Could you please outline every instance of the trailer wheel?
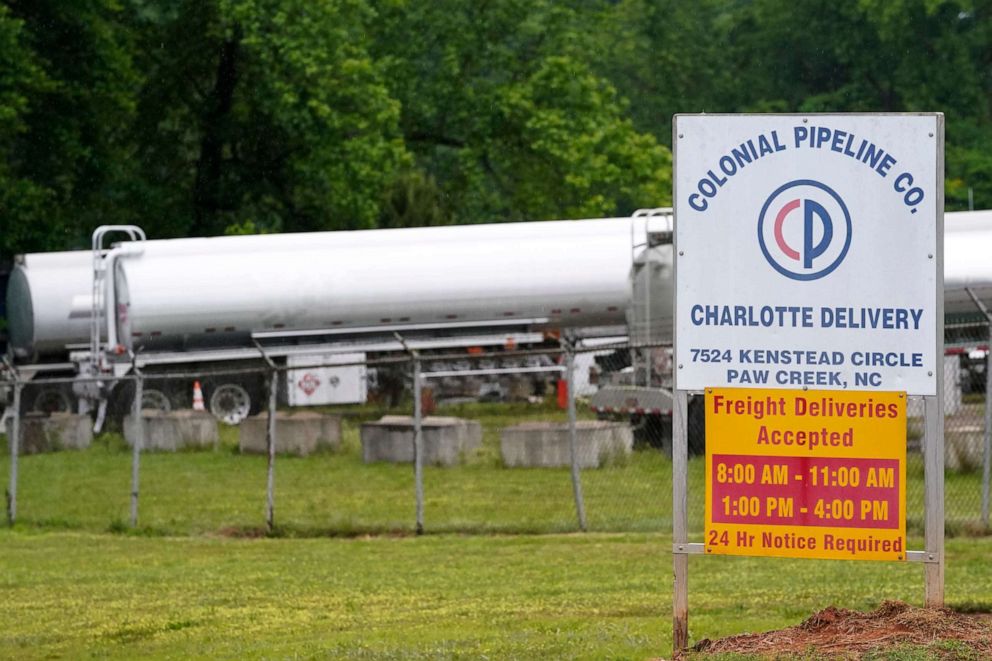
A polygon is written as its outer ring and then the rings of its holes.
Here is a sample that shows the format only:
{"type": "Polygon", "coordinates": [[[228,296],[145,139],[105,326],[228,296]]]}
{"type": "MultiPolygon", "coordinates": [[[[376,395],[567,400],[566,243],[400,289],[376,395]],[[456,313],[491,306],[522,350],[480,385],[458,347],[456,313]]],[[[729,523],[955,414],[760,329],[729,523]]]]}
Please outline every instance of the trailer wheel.
{"type": "Polygon", "coordinates": [[[171,410],[171,402],[163,391],[155,389],[145,389],[142,393],[142,410],[150,410],[168,412],[171,410]]]}
{"type": "Polygon", "coordinates": [[[225,383],[214,388],[209,401],[209,411],[220,421],[229,425],[237,425],[250,414],[252,403],[250,395],[242,386],[231,383],[225,383]]]}
{"type": "Polygon", "coordinates": [[[31,411],[49,414],[54,413],[65,413],[72,412],[72,399],[68,393],[63,388],[56,386],[50,387],[42,387],[32,402],[31,411]]]}
{"type": "Polygon", "coordinates": [[[642,423],[639,427],[635,427],[635,443],[637,443],[639,433],[642,445],[662,451],[668,457],[672,457],[672,416],[652,415],[644,416],[642,423]]]}

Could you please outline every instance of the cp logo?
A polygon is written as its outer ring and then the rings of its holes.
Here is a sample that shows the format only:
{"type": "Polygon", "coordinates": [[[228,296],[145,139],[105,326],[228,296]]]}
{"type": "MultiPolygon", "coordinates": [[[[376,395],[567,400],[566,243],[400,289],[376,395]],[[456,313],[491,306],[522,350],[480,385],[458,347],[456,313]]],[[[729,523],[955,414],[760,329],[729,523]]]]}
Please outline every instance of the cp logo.
{"type": "Polygon", "coordinates": [[[770,265],[783,275],[792,279],[808,281],[818,279],[832,272],[845,259],[851,240],[851,218],[846,206],[838,194],[826,185],[813,180],[796,180],[781,186],[769,196],[761,210],[758,221],[758,239],[762,252],[770,265]]]}

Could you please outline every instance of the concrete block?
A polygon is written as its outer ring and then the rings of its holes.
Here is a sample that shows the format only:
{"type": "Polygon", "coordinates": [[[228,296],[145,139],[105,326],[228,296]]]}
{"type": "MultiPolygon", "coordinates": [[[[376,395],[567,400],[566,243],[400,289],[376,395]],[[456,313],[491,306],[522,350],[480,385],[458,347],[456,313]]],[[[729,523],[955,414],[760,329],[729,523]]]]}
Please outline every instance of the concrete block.
{"type": "Polygon", "coordinates": [[[945,469],[960,472],[980,470],[983,464],[984,444],[984,427],[980,425],[964,425],[951,429],[945,429],[944,439],[945,469]]]}
{"type": "MultiPolygon", "coordinates": [[[[276,415],[276,452],[282,454],[291,454],[299,456],[306,456],[318,450],[333,450],[339,448],[341,441],[341,416],[327,415],[309,411],[298,411],[288,412],[278,411],[276,415]]],[[[264,412],[244,420],[239,426],[239,447],[241,452],[247,454],[267,454],[268,450],[267,439],[268,413],[264,412]]]]}
{"type": "MultiPolygon", "coordinates": [[[[569,441],[569,429],[567,423],[531,422],[504,428],[501,433],[501,453],[505,467],[562,467],[571,465],[571,453],[569,441]]],[[[625,423],[602,421],[578,421],[576,425],[576,446],[579,468],[597,468],[631,453],[633,445],[633,430],[625,423]]]]}
{"type": "Polygon", "coordinates": [[[516,376],[509,379],[505,390],[508,401],[528,401],[529,397],[533,394],[533,384],[531,380],[525,377],[516,376]]]}
{"type": "MultiPolygon", "coordinates": [[[[422,420],[422,435],[425,465],[451,466],[461,462],[465,454],[481,446],[482,438],[482,428],[479,422],[450,417],[428,416],[422,420]]],[[[361,439],[364,463],[370,463],[381,461],[397,463],[413,463],[414,424],[412,416],[385,416],[378,421],[362,424],[361,439]]]]}
{"type": "MultiPolygon", "coordinates": [[[[89,416],[57,412],[49,415],[32,413],[22,416],[20,423],[19,453],[23,455],[50,452],[62,450],[76,450],[89,448],[93,437],[92,427],[93,423],[89,416]]],[[[13,427],[13,418],[8,418],[6,424],[8,443],[11,438],[13,427]]]]}
{"type": "MultiPolygon", "coordinates": [[[[205,449],[215,448],[219,442],[218,422],[212,415],[204,411],[184,410],[168,411],[143,410],[142,415],[144,423],[144,450],[161,451],[175,451],[188,448],[205,449]]],[[[124,435],[128,445],[133,446],[137,432],[134,416],[129,414],[124,420],[124,435]]]]}

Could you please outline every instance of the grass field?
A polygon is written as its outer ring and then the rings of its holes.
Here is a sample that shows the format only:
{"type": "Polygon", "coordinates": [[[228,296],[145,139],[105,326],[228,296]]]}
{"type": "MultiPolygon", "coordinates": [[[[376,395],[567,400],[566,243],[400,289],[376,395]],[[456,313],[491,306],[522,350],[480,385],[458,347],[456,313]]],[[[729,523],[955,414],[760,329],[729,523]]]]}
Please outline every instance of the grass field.
{"type": "MultiPolygon", "coordinates": [[[[398,658],[609,658],[640,659],[669,654],[671,645],[670,536],[636,533],[532,536],[440,536],[309,539],[156,538],[83,533],[0,531],[0,592],[3,596],[0,656],[29,658],[136,657],[184,658],[189,657],[398,658]]],[[[886,598],[921,603],[923,571],[919,565],[710,557],[690,562],[690,632],[693,640],[792,625],[829,604],[867,610],[886,598]]],[[[951,604],[992,607],[992,540],[959,538],[948,542],[947,591],[951,604]]]]}
{"type": "MultiPolygon", "coordinates": [[[[484,427],[484,446],[469,458],[466,466],[425,469],[425,526],[429,532],[488,533],[552,533],[578,530],[569,469],[502,469],[498,449],[500,427],[528,420],[564,420],[564,413],[541,405],[464,405],[447,413],[479,419],[484,427]]],[[[362,464],[359,437],[359,422],[382,412],[363,409],[345,419],[342,450],[303,458],[278,457],[275,470],[276,520],[280,535],[295,536],[372,534],[413,531],[415,511],[413,473],[408,465],[362,464]]],[[[224,428],[221,445],[214,451],[143,454],[141,461],[140,527],[145,533],[161,535],[198,535],[226,529],[256,530],[265,524],[266,458],[238,455],[236,429],[224,428]]],[[[108,434],[98,438],[89,450],[26,456],[19,459],[18,518],[23,525],[37,528],[99,532],[127,527],[131,483],[131,453],[118,435],[108,434]]],[[[671,462],[659,452],[651,449],[635,452],[630,459],[601,469],[583,471],[581,480],[590,530],[604,532],[665,532],[671,530],[671,462]]],[[[978,528],[981,489],[979,473],[949,474],[946,479],[947,528],[952,535],[978,528]]],[[[907,493],[910,531],[922,533],[923,470],[920,455],[909,456],[907,493]]],[[[690,529],[701,533],[703,522],[703,460],[699,458],[689,461],[689,497],[690,529]]],[[[0,447],[0,477],[9,475],[9,454],[0,447]]]]}
{"type": "MultiPolygon", "coordinates": [[[[637,452],[630,460],[582,475],[592,533],[577,534],[568,470],[501,469],[496,448],[499,427],[514,421],[560,417],[560,412],[524,406],[512,408],[469,407],[458,412],[483,420],[486,444],[463,468],[426,468],[426,536],[413,537],[413,476],[409,466],[363,465],[358,452],[357,415],[346,424],[343,450],[304,458],[279,457],[276,467],[276,536],[263,537],[266,459],[238,455],[229,429],[217,451],[143,455],[140,526],[132,532],[127,525],[131,454],[116,435],[102,436],[89,450],[20,457],[19,524],[0,533],[0,657],[55,658],[105,657],[502,658],[645,658],[669,655],[671,644],[671,463],[657,452],[637,452]]],[[[828,605],[870,610],[885,598],[922,602],[922,569],[920,565],[707,557],[690,561],[690,635],[694,639],[789,626],[828,605]]],[[[967,608],[992,608],[992,537],[948,539],[947,601],[967,608]]],[[[702,461],[689,462],[694,529],[701,530],[702,461]]],[[[977,475],[948,476],[948,499],[979,493],[977,475]]],[[[909,463],[910,511],[918,510],[922,468],[909,463]]],[[[0,476],[7,477],[10,463],[5,452],[0,459],[0,476]]]]}
{"type": "MultiPolygon", "coordinates": [[[[516,421],[565,419],[563,413],[552,408],[524,406],[467,406],[453,412],[471,415],[484,424],[484,444],[463,466],[451,468],[425,467],[426,525],[430,532],[566,532],[578,529],[569,469],[503,469],[500,464],[498,448],[499,427],[516,421]]],[[[280,534],[292,536],[333,535],[413,531],[414,527],[414,475],[410,465],[362,464],[358,428],[365,412],[344,424],[342,450],[303,457],[278,457],[276,464],[276,519],[280,534]]],[[[140,524],[143,532],[160,535],[202,534],[225,529],[255,530],[264,524],[266,497],[266,457],[238,455],[236,431],[226,427],[220,448],[212,452],[146,453],[141,458],[140,524]]],[[[128,520],[132,454],[117,434],[102,435],[87,451],[52,453],[19,458],[18,519],[27,527],[100,531],[121,529],[128,520]]],[[[661,531],[670,529],[671,463],[656,451],[638,452],[628,461],[582,475],[591,530],[661,531]]],[[[9,456],[0,453],[0,476],[9,474],[9,456]]],[[[694,462],[693,478],[701,490],[702,462],[694,462]]]]}

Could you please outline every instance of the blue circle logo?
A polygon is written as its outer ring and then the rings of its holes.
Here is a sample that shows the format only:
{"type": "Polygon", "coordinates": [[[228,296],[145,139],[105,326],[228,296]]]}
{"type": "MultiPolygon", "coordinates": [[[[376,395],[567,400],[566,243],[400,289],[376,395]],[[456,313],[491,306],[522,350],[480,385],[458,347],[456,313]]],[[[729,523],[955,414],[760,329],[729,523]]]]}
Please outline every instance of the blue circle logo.
{"type": "Polygon", "coordinates": [[[775,270],[789,278],[802,281],[816,280],[827,275],[837,268],[846,256],[851,243],[852,225],[848,209],[839,195],[824,183],[803,179],[787,183],[777,189],[768,197],[761,210],[758,221],[758,240],[764,257],[775,270]]]}

